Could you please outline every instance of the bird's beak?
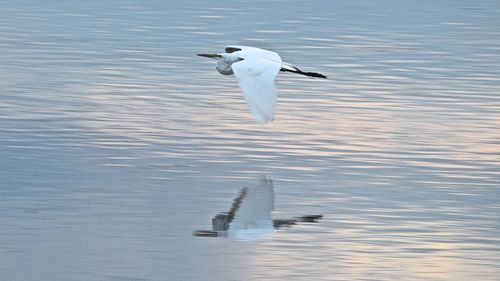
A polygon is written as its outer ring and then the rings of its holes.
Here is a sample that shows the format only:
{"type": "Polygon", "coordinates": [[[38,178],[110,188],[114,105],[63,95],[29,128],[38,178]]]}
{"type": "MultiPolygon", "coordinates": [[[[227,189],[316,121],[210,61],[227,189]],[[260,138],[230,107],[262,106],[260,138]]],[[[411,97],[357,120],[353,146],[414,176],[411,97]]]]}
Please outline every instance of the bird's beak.
{"type": "Polygon", "coordinates": [[[219,54],[196,54],[199,56],[211,58],[215,59],[217,58],[221,58],[221,55],[219,54]]]}

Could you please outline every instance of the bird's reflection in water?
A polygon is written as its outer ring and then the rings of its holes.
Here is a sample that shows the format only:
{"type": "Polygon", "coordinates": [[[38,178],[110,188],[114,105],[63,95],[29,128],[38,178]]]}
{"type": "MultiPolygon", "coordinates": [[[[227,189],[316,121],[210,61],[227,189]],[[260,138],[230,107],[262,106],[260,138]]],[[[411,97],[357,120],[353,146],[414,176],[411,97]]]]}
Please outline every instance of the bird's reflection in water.
{"type": "Polygon", "coordinates": [[[323,215],[309,215],[285,219],[272,219],[271,213],[274,208],[274,199],[273,184],[272,180],[262,176],[258,180],[256,185],[242,188],[237,197],[233,200],[233,204],[228,212],[216,214],[212,221],[212,230],[201,230],[193,232],[193,235],[205,237],[230,237],[244,239],[258,239],[270,234],[274,233],[276,229],[293,225],[302,222],[314,223],[321,219],[323,215]]]}

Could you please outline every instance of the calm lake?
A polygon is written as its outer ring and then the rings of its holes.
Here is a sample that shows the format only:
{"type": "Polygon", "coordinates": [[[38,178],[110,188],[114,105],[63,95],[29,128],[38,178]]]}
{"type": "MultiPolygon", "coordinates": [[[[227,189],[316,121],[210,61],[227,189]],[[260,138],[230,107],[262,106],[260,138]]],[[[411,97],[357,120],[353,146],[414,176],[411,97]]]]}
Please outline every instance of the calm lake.
{"type": "Polygon", "coordinates": [[[500,1],[157,1],[0,1],[0,280],[24,281],[43,280],[145,280],[216,281],[227,280],[497,280],[500,275],[500,1]],[[196,53],[218,53],[231,44],[248,45],[277,51],[284,60],[309,71],[325,73],[328,81],[283,72],[277,78],[279,97],[275,122],[265,125],[255,123],[233,76],[220,76],[212,60],[196,57],[196,53]],[[216,224],[224,230],[216,237],[192,235],[201,230],[214,231],[216,224]],[[322,215],[312,222],[300,217],[322,215]]]}

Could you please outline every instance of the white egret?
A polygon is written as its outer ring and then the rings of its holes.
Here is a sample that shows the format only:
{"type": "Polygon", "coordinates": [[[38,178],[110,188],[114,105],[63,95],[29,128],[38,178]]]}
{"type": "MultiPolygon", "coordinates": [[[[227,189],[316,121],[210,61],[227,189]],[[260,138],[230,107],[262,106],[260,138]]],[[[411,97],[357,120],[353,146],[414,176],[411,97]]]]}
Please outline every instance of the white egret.
{"type": "Polygon", "coordinates": [[[246,101],[257,122],[266,123],[274,120],[274,114],[276,109],[277,99],[277,93],[274,81],[277,74],[281,71],[295,73],[311,77],[323,78],[327,78],[325,75],[313,72],[305,72],[290,64],[282,61],[280,56],[275,52],[253,47],[243,46],[226,46],[225,53],[211,54],[197,54],[201,56],[216,59],[218,60],[216,68],[218,72],[224,75],[230,75],[234,73],[246,101]]]}

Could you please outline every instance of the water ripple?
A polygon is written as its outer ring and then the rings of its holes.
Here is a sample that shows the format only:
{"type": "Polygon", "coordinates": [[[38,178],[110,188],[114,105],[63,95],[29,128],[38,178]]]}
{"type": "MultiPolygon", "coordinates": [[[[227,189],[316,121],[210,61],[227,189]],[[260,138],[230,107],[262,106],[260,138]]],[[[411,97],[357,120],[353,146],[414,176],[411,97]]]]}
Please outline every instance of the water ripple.
{"type": "Polygon", "coordinates": [[[409,3],[323,2],[257,1],[253,4],[231,3],[153,1],[139,4],[126,0],[112,2],[56,2],[38,5],[17,1],[0,5],[0,185],[0,279],[34,280],[75,279],[96,280],[158,280],[168,277],[180,280],[232,280],[304,280],[395,279],[416,280],[497,280],[499,270],[500,232],[498,217],[500,95],[500,35],[498,27],[500,8],[495,1],[480,1],[473,8],[463,3],[409,3]],[[304,69],[328,74],[329,80],[318,80],[281,73],[276,81],[280,92],[276,121],[266,126],[255,124],[233,77],[219,76],[210,60],[201,60],[194,54],[221,51],[226,44],[254,45],[278,51],[285,60],[304,69]],[[279,229],[274,235],[257,241],[208,240],[191,237],[191,231],[206,224],[219,210],[226,210],[235,193],[262,173],[274,179],[275,207],[273,217],[298,217],[307,213],[325,215],[321,223],[279,229]]]}

